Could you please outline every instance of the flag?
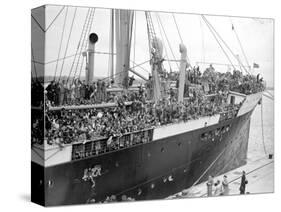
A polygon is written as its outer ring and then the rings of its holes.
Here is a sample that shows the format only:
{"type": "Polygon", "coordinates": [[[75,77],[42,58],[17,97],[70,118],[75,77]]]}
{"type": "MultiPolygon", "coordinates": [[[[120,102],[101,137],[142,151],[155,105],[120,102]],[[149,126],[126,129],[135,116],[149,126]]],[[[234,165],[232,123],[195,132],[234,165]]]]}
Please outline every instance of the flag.
{"type": "Polygon", "coordinates": [[[253,63],[253,68],[259,68],[259,65],[257,63],[253,63]]]}

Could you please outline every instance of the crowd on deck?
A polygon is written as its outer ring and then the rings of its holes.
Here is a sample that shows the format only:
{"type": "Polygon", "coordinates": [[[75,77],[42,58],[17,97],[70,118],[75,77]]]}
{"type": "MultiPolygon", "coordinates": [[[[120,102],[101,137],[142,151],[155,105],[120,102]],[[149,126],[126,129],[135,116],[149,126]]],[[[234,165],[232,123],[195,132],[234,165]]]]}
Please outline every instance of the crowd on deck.
{"type": "Polygon", "coordinates": [[[68,110],[48,111],[46,118],[46,126],[47,130],[46,137],[48,144],[54,144],[69,143],[88,140],[91,140],[103,137],[119,136],[128,133],[142,130],[158,126],[182,121],[186,121],[204,116],[216,114],[229,109],[230,105],[226,104],[224,99],[218,96],[211,100],[203,96],[196,96],[189,99],[183,103],[179,103],[168,99],[164,99],[155,104],[155,103],[136,100],[130,105],[125,106],[124,99],[118,99],[118,106],[99,109],[92,108],[77,110],[68,110]]]}
{"type": "MultiPolygon", "coordinates": [[[[118,95],[111,94],[106,92],[106,83],[100,80],[92,85],[88,85],[83,81],[75,80],[72,85],[65,81],[57,82],[53,81],[46,87],[45,92],[48,102],[46,105],[54,106],[69,105],[94,104],[108,102],[113,102],[117,103],[117,107],[107,107],[99,109],[95,108],[80,109],[66,110],[68,109],[54,110],[47,110],[45,121],[45,140],[50,144],[64,144],[106,137],[119,136],[124,134],[171,123],[191,120],[204,116],[216,114],[225,111],[236,109],[240,105],[230,105],[226,103],[227,94],[229,90],[247,94],[255,93],[264,90],[264,85],[262,79],[249,75],[243,76],[241,72],[237,71],[223,73],[215,72],[211,65],[202,75],[197,67],[192,69],[187,76],[188,83],[187,87],[194,83],[200,86],[200,89],[188,89],[188,98],[183,102],[178,102],[174,89],[170,89],[168,93],[169,96],[157,102],[147,101],[147,91],[141,85],[137,92],[126,93],[122,92],[118,95]],[[211,98],[207,97],[206,94],[216,94],[211,98]],[[129,105],[124,104],[128,101],[133,102],[129,105]]],[[[32,124],[38,125],[38,120],[32,124]]]]}
{"type": "Polygon", "coordinates": [[[106,87],[108,87],[104,81],[100,80],[89,85],[84,82],[86,81],[81,81],[77,79],[72,82],[64,80],[57,81],[52,80],[46,88],[46,95],[49,102],[51,106],[68,105],[74,105],[99,103],[107,101],[108,97],[107,96],[106,87]]]}

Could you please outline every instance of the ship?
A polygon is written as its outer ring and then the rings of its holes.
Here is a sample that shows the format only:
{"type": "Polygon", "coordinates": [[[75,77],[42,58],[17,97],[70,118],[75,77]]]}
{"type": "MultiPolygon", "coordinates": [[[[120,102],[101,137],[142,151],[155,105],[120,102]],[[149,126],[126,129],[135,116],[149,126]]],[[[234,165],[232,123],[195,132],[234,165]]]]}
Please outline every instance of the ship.
{"type": "MultiPolygon", "coordinates": [[[[126,133],[109,138],[105,137],[59,145],[49,145],[44,141],[45,132],[40,134],[43,140],[42,144],[33,143],[31,149],[31,200],[45,206],[49,206],[105,202],[108,197],[113,196],[119,201],[131,199],[138,200],[164,199],[170,195],[191,187],[206,180],[210,176],[216,176],[246,164],[251,117],[256,106],[262,100],[262,91],[249,94],[245,94],[234,91],[228,91],[226,99],[228,105],[239,105],[230,110],[210,114],[186,121],[180,121],[126,133]],[[115,146],[109,145],[114,142],[115,146]]],[[[111,9],[110,22],[112,26],[110,34],[111,45],[114,45],[114,34],[116,47],[116,78],[114,83],[119,86],[108,88],[107,92],[118,92],[124,90],[134,90],[134,88],[124,84],[124,79],[128,78],[129,70],[141,78],[146,79],[130,67],[130,50],[134,11],[128,10],[111,9]]],[[[173,86],[165,81],[162,75],[163,71],[163,47],[160,39],[156,37],[150,12],[145,11],[146,22],[148,35],[152,85],[150,101],[154,102],[167,97],[167,89],[165,85],[173,86]]],[[[46,127],[47,111],[57,112],[76,110],[111,108],[118,107],[116,102],[80,105],[47,106],[41,96],[38,104],[34,99],[32,107],[32,117],[40,117],[44,122],[41,127],[46,127]]],[[[83,55],[87,65],[86,70],[86,82],[92,82],[94,78],[94,65],[95,45],[100,37],[88,29],[86,24],[91,22],[93,9],[89,9],[88,19],[81,35],[85,46],[83,55]]],[[[185,72],[188,66],[187,51],[185,46],[181,42],[180,47],[181,59],[177,61],[179,65],[179,76],[177,90],[177,101],[184,101],[185,72]]],[[[125,107],[129,107],[133,103],[129,101],[124,103],[125,107]]],[[[111,58],[111,67],[115,66],[112,56],[111,58]]],[[[33,99],[38,98],[38,94],[32,94],[33,99]]],[[[35,89],[40,94],[44,95],[42,90],[35,89]]],[[[206,98],[213,98],[215,95],[206,95],[206,98]]],[[[111,75],[112,79],[114,74],[112,67],[111,75]]]]}

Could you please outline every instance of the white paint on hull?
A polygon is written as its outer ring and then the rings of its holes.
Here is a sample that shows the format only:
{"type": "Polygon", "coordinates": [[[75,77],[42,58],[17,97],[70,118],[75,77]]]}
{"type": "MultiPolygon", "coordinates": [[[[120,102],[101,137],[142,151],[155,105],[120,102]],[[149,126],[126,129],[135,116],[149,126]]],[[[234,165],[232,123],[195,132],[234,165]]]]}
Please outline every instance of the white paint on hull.
{"type": "Polygon", "coordinates": [[[153,140],[157,140],[169,137],[188,132],[194,130],[199,129],[213,125],[219,123],[219,121],[220,115],[218,114],[216,115],[204,117],[194,120],[190,120],[186,122],[176,123],[175,123],[168,125],[158,127],[154,129],[153,140]]]}
{"type": "Polygon", "coordinates": [[[262,97],[262,92],[254,94],[248,95],[247,95],[245,100],[239,110],[237,116],[241,116],[249,112],[254,109],[262,97]]]}
{"type": "Polygon", "coordinates": [[[32,161],[45,167],[47,167],[71,161],[72,147],[72,145],[65,145],[64,147],[52,146],[48,145],[44,147],[44,146],[35,145],[32,147],[31,156],[32,161]]]}

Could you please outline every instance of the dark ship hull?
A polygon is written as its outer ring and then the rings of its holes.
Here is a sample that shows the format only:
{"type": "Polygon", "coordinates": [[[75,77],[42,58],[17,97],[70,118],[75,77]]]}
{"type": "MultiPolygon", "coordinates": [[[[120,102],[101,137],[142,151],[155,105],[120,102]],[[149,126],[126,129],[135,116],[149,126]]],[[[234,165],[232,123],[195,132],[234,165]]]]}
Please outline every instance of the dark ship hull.
{"type": "Polygon", "coordinates": [[[173,136],[119,150],[44,168],[44,167],[32,161],[32,200],[48,206],[67,204],[80,204],[88,202],[93,199],[97,202],[104,201],[107,196],[116,195],[117,199],[121,200],[122,194],[137,200],[161,199],[190,187],[195,183],[203,181],[207,179],[208,175],[218,175],[245,164],[246,162],[250,123],[250,119],[253,109],[252,110],[240,116],[209,126],[173,136]],[[94,178],[94,183],[90,180],[83,180],[84,170],[97,165],[101,167],[101,173],[94,178]],[[45,173],[40,175],[35,173],[45,173]]]}

